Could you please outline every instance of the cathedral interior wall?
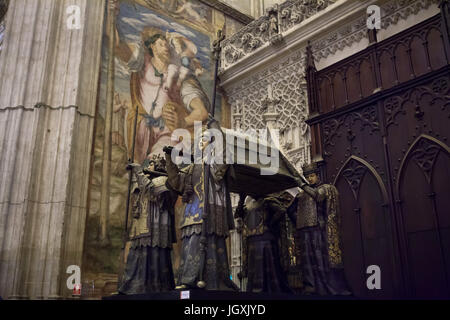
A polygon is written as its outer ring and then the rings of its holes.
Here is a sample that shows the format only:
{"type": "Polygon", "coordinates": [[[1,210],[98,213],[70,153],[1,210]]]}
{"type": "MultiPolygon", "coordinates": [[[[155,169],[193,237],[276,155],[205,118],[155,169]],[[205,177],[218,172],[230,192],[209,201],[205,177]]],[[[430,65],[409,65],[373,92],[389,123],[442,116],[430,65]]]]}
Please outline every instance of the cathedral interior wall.
{"type": "MultiPolygon", "coordinates": [[[[99,239],[103,149],[104,145],[107,61],[105,28],[105,11],[107,0],[35,1],[12,0],[0,31],[0,211],[0,297],[16,299],[57,299],[71,297],[71,292],[66,285],[68,265],[81,266],[83,285],[91,289],[87,298],[98,298],[116,291],[117,279],[123,264],[121,252],[128,175],[125,169],[131,147],[127,141],[126,124],[127,109],[131,108],[130,81],[120,63],[116,62],[116,92],[119,97],[114,103],[110,198],[110,212],[108,218],[109,239],[99,239]],[[70,3],[81,9],[80,29],[67,28],[67,7],[70,3]]],[[[281,150],[298,170],[311,160],[311,130],[306,122],[310,117],[305,67],[307,56],[307,46],[311,48],[317,70],[322,70],[370,46],[366,23],[368,5],[380,5],[382,14],[382,28],[377,33],[378,43],[439,13],[438,0],[397,1],[393,0],[341,1],[324,1],[326,6],[302,19],[298,17],[302,12],[296,9],[281,7],[248,8],[245,17],[236,18],[230,10],[219,9],[202,1],[192,1],[194,6],[165,7],[158,1],[133,0],[133,4],[145,8],[146,12],[162,20],[158,26],[162,31],[193,33],[193,42],[204,50],[202,63],[209,78],[202,79],[209,96],[212,90],[213,63],[209,51],[219,29],[224,29],[225,36],[220,63],[219,117],[224,127],[245,131],[269,128],[279,130],[281,150]],[[288,16],[276,8],[291,9],[288,16]],[[270,24],[271,19],[276,17],[277,25],[270,24]],[[259,18],[251,23],[251,14],[259,18]]],[[[240,235],[233,231],[228,242],[232,275],[235,282],[241,266],[240,253],[240,235]]],[[[138,39],[143,21],[133,20],[133,6],[129,4],[127,13],[119,18],[130,39],[138,39]]]]}

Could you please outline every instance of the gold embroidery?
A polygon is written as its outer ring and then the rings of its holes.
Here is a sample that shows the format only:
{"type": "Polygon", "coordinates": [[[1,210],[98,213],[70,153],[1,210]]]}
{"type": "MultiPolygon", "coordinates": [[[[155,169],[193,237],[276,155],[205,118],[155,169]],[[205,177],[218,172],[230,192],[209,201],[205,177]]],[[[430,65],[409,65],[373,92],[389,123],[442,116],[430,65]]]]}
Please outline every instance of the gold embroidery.
{"type": "MultiPolygon", "coordinates": [[[[195,193],[199,200],[199,204],[198,211],[195,215],[185,216],[186,205],[184,206],[183,213],[183,218],[181,221],[180,228],[184,228],[188,226],[194,225],[198,225],[203,223],[203,219],[199,219],[200,217],[200,211],[204,212],[204,199],[203,195],[204,185],[204,163],[202,163],[202,170],[200,176],[199,182],[194,185],[193,189],[195,193]]],[[[189,174],[191,179],[194,174],[195,167],[194,166],[189,174]]]]}
{"type": "Polygon", "coordinates": [[[257,228],[251,229],[250,229],[245,225],[244,224],[243,231],[243,236],[248,237],[248,236],[261,235],[265,233],[265,232],[269,230],[266,225],[260,224],[257,228]]]}
{"type": "Polygon", "coordinates": [[[315,200],[303,191],[301,191],[298,196],[299,198],[298,204],[298,208],[297,229],[300,229],[306,227],[313,227],[318,225],[317,210],[317,204],[315,200]]]}
{"type": "Polygon", "coordinates": [[[327,208],[326,208],[328,216],[327,217],[327,239],[328,247],[329,261],[332,267],[342,267],[342,251],[340,245],[340,236],[339,232],[340,228],[339,217],[338,218],[339,211],[338,194],[336,188],[333,186],[329,185],[325,188],[326,194],[327,204],[327,208]]]}

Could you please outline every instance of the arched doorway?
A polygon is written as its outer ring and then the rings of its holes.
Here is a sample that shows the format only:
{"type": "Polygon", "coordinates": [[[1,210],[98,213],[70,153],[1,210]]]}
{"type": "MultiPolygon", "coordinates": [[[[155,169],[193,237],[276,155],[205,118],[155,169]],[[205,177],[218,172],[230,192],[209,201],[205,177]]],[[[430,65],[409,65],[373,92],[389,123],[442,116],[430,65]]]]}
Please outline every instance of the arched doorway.
{"type": "Polygon", "coordinates": [[[427,135],[421,135],[413,143],[402,161],[398,175],[396,191],[398,199],[397,203],[400,211],[404,228],[404,236],[406,241],[410,289],[415,298],[435,298],[450,297],[450,148],[441,141],[427,135]]]}
{"type": "Polygon", "coordinates": [[[388,198],[385,186],[381,178],[373,167],[364,160],[352,155],[343,165],[334,182],[340,194],[340,199],[344,264],[347,280],[356,296],[364,298],[390,298],[394,297],[393,268],[393,246],[390,217],[391,212],[388,205],[388,198]],[[366,272],[370,265],[377,265],[381,271],[381,290],[368,290],[366,283],[369,276],[366,272]]]}

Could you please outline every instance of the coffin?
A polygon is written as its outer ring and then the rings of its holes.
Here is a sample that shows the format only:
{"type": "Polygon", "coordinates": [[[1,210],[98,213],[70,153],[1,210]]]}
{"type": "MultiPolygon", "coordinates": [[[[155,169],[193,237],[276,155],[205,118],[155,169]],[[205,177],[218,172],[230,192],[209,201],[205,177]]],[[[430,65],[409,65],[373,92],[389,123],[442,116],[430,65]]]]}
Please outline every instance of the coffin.
{"type": "Polygon", "coordinates": [[[227,136],[227,140],[226,147],[228,156],[233,159],[233,163],[227,175],[227,182],[230,192],[237,193],[242,193],[253,196],[260,196],[278,192],[292,188],[298,187],[295,178],[301,176],[280,150],[273,143],[266,140],[260,140],[244,135],[233,130],[223,129],[227,136]],[[278,156],[278,165],[274,161],[278,156]]]}

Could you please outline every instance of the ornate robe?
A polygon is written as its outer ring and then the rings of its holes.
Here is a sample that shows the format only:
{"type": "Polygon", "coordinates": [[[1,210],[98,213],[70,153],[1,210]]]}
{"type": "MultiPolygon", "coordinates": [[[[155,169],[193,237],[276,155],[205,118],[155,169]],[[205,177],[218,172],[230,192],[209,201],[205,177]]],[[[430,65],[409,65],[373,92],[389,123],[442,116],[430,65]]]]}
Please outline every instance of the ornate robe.
{"type": "Polygon", "coordinates": [[[125,294],[142,294],[152,292],[170,291],[174,289],[174,279],[171,258],[172,243],[176,241],[174,225],[174,206],[177,196],[166,187],[167,177],[160,177],[149,179],[141,170],[135,173],[138,183],[138,188],[135,193],[137,197],[133,207],[133,219],[130,232],[131,246],[123,279],[118,292],[125,294]]]}
{"type": "Polygon", "coordinates": [[[199,278],[201,265],[200,250],[200,241],[204,222],[203,217],[205,208],[209,210],[206,225],[206,251],[203,278],[206,283],[206,290],[222,290],[237,289],[230,279],[230,274],[226,244],[225,240],[230,230],[234,228],[234,222],[231,211],[231,202],[229,193],[226,185],[225,176],[229,167],[225,165],[219,165],[213,164],[208,167],[210,171],[209,179],[209,199],[205,202],[204,181],[206,172],[204,164],[192,164],[181,171],[171,160],[170,155],[166,155],[168,177],[168,185],[181,195],[185,193],[187,187],[192,186],[193,191],[185,205],[180,225],[182,241],[180,264],[178,272],[178,284],[195,287],[199,278]]]}
{"type": "Polygon", "coordinates": [[[276,293],[285,292],[290,293],[286,274],[281,265],[281,239],[280,224],[285,215],[286,209],[279,200],[274,197],[269,197],[251,201],[244,207],[238,207],[234,216],[243,219],[243,276],[248,277],[247,288],[247,292],[265,292],[276,293]]]}

